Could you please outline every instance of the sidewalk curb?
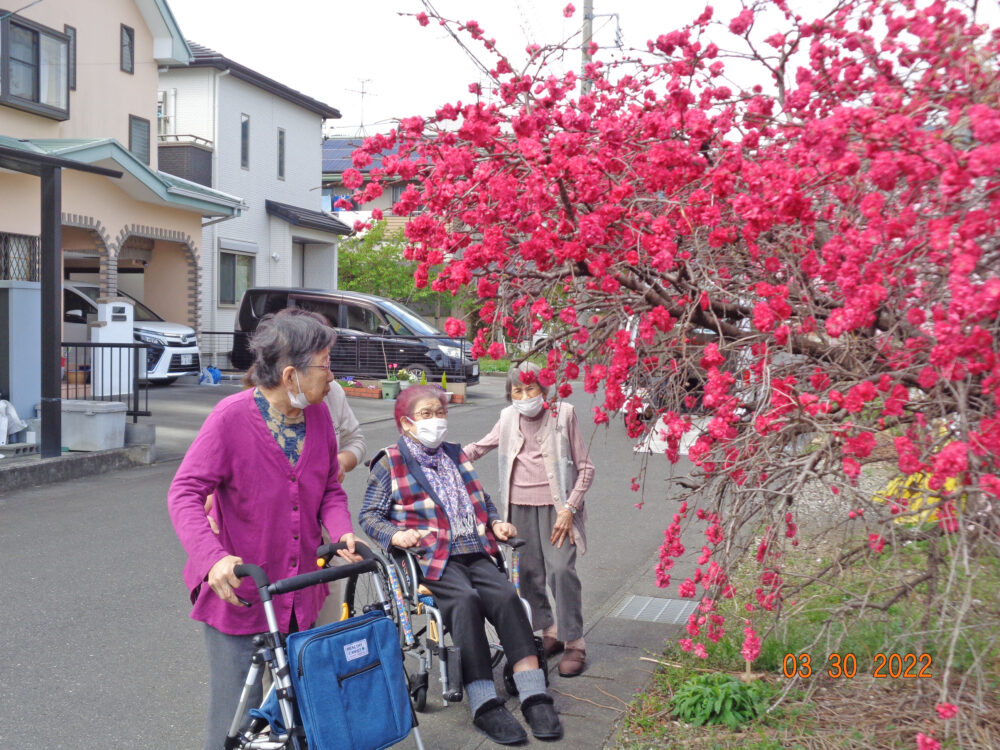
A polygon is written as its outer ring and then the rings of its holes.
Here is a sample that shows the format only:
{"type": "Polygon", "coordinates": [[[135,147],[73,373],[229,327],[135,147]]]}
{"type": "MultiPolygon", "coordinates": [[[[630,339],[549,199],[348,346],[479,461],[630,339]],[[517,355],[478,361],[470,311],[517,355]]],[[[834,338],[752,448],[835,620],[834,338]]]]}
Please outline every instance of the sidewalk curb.
{"type": "Polygon", "coordinates": [[[32,486],[70,480],[85,476],[105,473],[125,468],[151,464],[155,462],[155,445],[145,444],[138,444],[101,451],[64,454],[56,457],[34,460],[21,461],[8,466],[0,465],[0,483],[8,491],[21,489],[32,486]]]}

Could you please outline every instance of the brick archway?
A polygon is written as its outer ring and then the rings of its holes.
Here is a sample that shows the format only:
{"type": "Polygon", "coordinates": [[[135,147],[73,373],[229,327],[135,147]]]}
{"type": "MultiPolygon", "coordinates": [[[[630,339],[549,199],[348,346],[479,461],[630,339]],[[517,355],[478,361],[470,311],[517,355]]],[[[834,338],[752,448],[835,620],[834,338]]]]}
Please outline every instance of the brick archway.
{"type": "MultiPolygon", "coordinates": [[[[160,240],[174,243],[183,248],[187,266],[186,303],[189,318],[192,322],[192,327],[200,334],[202,326],[201,313],[201,261],[198,246],[188,234],[179,231],[134,224],[122,228],[115,240],[116,258],[130,238],[142,238],[150,240],[160,240]]],[[[117,263],[115,269],[115,289],[117,289],[117,263]]]]}
{"type": "Polygon", "coordinates": [[[67,213],[63,213],[61,217],[61,225],[65,227],[88,230],[97,242],[99,254],[99,274],[100,291],[102,295],[112,295],[117,293],[117,246],[112,242],[110,234],[100,220],[93,217],[67,213]]]}

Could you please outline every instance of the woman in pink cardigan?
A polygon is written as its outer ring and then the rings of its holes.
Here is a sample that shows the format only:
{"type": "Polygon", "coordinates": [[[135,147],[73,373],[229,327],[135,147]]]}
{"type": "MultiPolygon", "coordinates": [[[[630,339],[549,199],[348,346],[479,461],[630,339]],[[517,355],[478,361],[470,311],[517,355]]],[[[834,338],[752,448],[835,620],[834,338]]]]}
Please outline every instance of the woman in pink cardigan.
{"type": "MultiPolygon", "coordinates": [[[[272,581],[315,569],[315,549],[321,542],[321,523],[332,538],[348,545],[342,556],[354,561],[354,536],[345,493],[338,479],[338,445],[324,399],[332,379],[329,356],[335,333],[311,315],[281,313],[263,318],[252,340],[257,386],[223,399],[210,414],[177,471],[168,493],[168,508],[174,528],[188,556],[184,576],[193,606],[191,617],[203,623],[209,663],[210,689],[205,749],[222,747],[248,669],[254,635],[268,630],[253,580],[239,580],[232,571],[243,562],[260,565],[272,581]],[[219,530],[214,532],[204,508],[207,495],[214,494],[212,514],[219,530]]],[[[313,586],[273,599],[281,632],[292,632],[312,626],[327,594],[325,587],[313,586]]]]}
{"type": "Polygon", "coordinates": [[[576,554],[586,552],[584,495],[592,483],[594,469],[582,439],[573,405],[560,401],[548,408],[545,401],[549,390],[537,382],[539,366],[526,362],[508,372],[507,398],[512,404],[501,411],[500,418],[487,436],[464,447],[465,454],[473,461],[497,447],[499,458],[499,498],[496,504],[502,519],[513,524],[527,544],[520,549],[520,592],[531,606],[534,629],[541,630],[547,657],[564,651],[557,670],[563,678],[581,675],[586,661],[582,614],[582,588],[575,568],[576,554]],[[555,598],[555,618],[546,591],[547,582],[555,598]]]}

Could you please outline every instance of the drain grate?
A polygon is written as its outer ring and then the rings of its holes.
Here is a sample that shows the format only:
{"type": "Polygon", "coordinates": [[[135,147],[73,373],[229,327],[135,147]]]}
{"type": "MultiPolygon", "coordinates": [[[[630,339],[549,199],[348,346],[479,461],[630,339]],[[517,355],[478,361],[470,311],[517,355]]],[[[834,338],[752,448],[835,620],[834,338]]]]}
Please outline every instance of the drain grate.
{"type": "Polygon", "coordinates": [[[681,624],[686,623],[689,615],[697,609],[697,603],[692,601],[633,595],[629,594],[624,597],[610,613],[611,617],[649,622],[671,624],[681,624]]]}

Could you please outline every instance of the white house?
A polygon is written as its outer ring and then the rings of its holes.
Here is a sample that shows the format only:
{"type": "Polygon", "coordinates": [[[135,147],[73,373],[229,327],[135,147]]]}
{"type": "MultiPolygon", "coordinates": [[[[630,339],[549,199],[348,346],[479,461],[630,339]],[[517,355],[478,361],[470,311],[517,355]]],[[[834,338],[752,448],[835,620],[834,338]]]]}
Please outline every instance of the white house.
{"type": "Polygon", "coordinates": [[[243,205],[238,197],[160,171],[151,138],[157,114],[157,68],[168,65],[187,65],[192,56],[165,0],[102,0],[101,4],[69,0],[47,0],[41,3],[12,2],[0,8],[0,227],[0,391],[24,415],[43,397],[43,408],[52,408],[47,423],[59,423],[58,377],[42,388],[40,379],[59,372],[58,281],[67,278],[98,282],[101,296],[115,296],[120,288],[132,293],[169,320],[200,328],[199,296],[202,224],[233,217],[243,205]],[[37,166],[58,164],[61,206],[42,200],[37,166]],[[40,218],[49,203],[49,222],[40,218]],[[40,348],[51,361],[43,366],[40,348]],[[45,250],[48,236],[56,247],[45,250]],[[45,273],[49,259],[55,272],[45,273]]]}
{"type": "MultiPolygon", "coordinates": [[[[252,286],[304,286],[335,290],[337,277],[337,244],[340,237],[351,234],[351,227],[322,210],[322,130],[324,120],[341,117],[339,111],[229,59],[211,49],[189,42],[194,61],[185,66],[172,65],[160,72],[158,129],[160,169],[227,193],[241,196],[247,207],[240,217],[219,224],[207,223],[202,232],[202,331],[232,332],[239,303],[244,290],[252,286]]],[[[203,350],[227,351],[229,340],[203,336],[203,350]]]]}

